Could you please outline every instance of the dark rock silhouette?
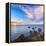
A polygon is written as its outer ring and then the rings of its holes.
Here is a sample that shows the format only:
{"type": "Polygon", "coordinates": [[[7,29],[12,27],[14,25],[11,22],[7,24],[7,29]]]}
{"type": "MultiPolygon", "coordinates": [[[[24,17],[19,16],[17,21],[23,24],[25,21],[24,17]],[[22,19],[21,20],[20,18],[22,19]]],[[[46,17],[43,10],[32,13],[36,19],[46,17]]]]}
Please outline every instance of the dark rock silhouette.
{"type": "Polygon", "coordinates": [[[24,39],[24,34],[22,34],[19,36],[20,37],[16,39],[15,42],[21,42],[22,41],[23,43],[24,39]]]}
{"type": "Polygon", "coordinates": [[[30,29],[30,38],[32,35],[32,31],[30,29]]]}
{"type": "Polygon", "coordinates": [[[37,35],[37,31],[35,31],[33,32],[35,36],[37,35]]]}
{"type": "Polygon", "coordinates": [[[34,26],[32,29],[34,30],[34,26]]]}
{"type": "Polygon", "coordinates": [[[35,31],[35,28],[33,26],[32,30],[35,31]]]}
{"type": "Polygon", "coordinates": [[[30,27],[31,26],[27,27],[30,28],[30,27]]]}
{"type": "Polygon", "coordinates": [[[41,32],[42,31],[41,28],[38,28],[38,32],[41,32]]]}

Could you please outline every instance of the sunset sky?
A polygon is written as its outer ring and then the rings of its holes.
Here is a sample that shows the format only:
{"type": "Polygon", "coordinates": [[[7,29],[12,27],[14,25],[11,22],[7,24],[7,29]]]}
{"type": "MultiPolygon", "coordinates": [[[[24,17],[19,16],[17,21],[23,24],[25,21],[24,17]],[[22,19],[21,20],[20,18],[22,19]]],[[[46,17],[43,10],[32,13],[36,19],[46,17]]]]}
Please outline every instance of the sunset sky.
{"type": "Polygon", "coordinates": [[[43,6],[39,6],[32,4],[27,4],[29,5],[24,4],[26,5],[16,4],[11,4],[11,21],[18,21],[23,22],[27,24],[43,24],[43,6]]]}
{"type": "Polygon", "coordinates": [[[31,34],[28,32],[33,31],[35,31],[31,29],[35,27],[36,27],[35,30],[38,31],[38,27],[39,28],[43,29],[41,30],[44,31],[43,28],[43,4],[42,6],[33,4],[27,4],[29,5],[25,4],[26,5],[22,4],[11,4],[11,40],[13,40],[13,41],[18,38],[21,34],[24,34],[26,36],[30,36],[27,34],[31,34]],[[28,26],[31,27],[29,30],[28,26]],[[27,25],[27,26],[24,25],[28,24],[27,25]],[[35,24],[36,24],[36,25],[35,26],[35,24]],[[39,24],[39,25],[38,26],[38,24],[39,24]]]}

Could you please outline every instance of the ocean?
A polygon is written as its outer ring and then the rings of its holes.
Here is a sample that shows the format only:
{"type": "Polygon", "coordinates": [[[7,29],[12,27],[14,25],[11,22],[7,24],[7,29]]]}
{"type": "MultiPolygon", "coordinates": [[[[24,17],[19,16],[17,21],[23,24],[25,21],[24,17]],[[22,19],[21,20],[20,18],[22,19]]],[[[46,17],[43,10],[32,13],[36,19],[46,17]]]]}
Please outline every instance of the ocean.
{"type": "Polygon", "coordinates": [[[34,31],[32,28],[35,28],[35,31],[39,32],[38,31],[38,28],[41,28],[41,32],[45,31],[44,30],[44,27],[43,29],[44,25],[42,24],[29,24],[27,25],[17,25],[15,26],[11,25],[11,35],[10,36],[12,41],[16,39],[22,34],[24,34],[25,37],[28,37],[30,35],[30,31],[34,32],[32,31],[34,31]]]}

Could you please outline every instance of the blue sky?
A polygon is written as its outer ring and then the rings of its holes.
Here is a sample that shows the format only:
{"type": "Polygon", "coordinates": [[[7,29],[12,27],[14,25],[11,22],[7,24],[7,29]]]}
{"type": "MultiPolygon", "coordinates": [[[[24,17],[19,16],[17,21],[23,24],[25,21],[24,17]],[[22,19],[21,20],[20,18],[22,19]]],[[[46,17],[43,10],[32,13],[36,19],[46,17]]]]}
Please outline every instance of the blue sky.
{"type": "Polygon", "coordinates": [[[14,20],[14,18],[17,19],[17,18],[20,19],[24,19],[22,20],[26,19],[25,13],[20,9],[15,7],[16,8],[12,7],[11,9],[13,10],[11,10],[12,16],[11,16],[14,20]]]}
{"type": "Polygon", "coordinates": [[[37,23],[39,24],[43,23],[43,6],[37,6],[32,4],[28,5],[23,5],[11,4],[11,20],[17,20],[22,21],[28,24],[36,23],[35,24],[37,23]],[[41,10],[40,11],[40,9],[41,9],[41,10]],[[39,18],[39,16],[40,16],[40,17],[39,18]]]}

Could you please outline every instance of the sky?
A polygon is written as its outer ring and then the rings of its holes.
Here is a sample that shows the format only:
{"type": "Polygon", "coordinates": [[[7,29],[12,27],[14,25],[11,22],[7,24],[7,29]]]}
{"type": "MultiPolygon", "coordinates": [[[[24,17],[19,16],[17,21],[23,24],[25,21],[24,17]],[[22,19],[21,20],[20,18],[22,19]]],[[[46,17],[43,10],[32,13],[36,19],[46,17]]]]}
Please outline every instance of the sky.
{"type": "Polygon", "coordinates": [[[11,21],[16,21],[25,22],[27,24],[43,24],[43,6],[33,5],[35,4],[30,4],[26,5],[25,3],[25,5],[21,4],[11,4],[11,21]]]}

